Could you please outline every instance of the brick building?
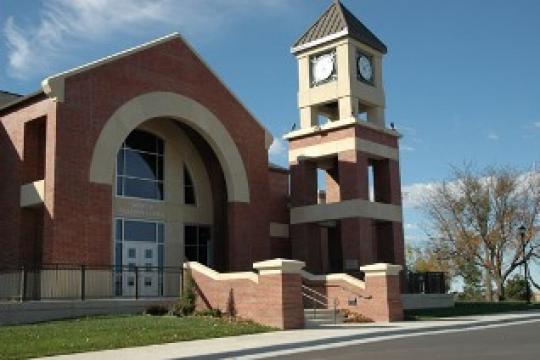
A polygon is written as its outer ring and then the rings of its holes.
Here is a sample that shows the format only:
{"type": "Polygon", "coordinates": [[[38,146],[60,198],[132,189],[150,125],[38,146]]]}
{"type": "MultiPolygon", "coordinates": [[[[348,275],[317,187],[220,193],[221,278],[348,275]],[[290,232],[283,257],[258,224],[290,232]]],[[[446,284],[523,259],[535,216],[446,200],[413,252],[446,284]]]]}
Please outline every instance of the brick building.
{"type": "Polygon", "coordinates": [[[382,59],[386,52],[386,46],[337,0],[293,46],[292,53],[298,58],[300,127],[285,136],[289,143],[289,170],[268,162],[268,149],[274,139],[268,130],[254,117],[180,35],[174,34],[44,79],[40,91],[24,96],[0,92],[0,267],[52,264],[180,266],[187,258],[223,272],[251,269],[253,262],[275,258],[299,259],[312,273],[346,272],[357,275],[360,266],[380,262],[404,265],[398,146],[399,133],[386,127],[384,115],[385,100],[382,78],[382,59]]]}

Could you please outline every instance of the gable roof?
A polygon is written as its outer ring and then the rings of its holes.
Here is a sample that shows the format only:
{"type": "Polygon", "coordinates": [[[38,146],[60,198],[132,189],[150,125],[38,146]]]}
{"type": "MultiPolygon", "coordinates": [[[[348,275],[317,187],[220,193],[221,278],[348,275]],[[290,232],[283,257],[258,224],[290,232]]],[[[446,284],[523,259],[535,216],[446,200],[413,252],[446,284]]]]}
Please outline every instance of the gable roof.
{"type": "Polygon", "coordinates": [[[353,14],[338,0],[333,0],[332,4],[321,16],[294,44],[291,50],[293,54],[319,44],[345,36],[349,36],[358,41],[384,54],[387,54],[387,46],[380,40],[353,14]]]}
{"type": "Polygon", "coordinates": [[[231,95],[246,111],[265,132],[265,146],[267,150],[273,142],[273,136],[266,126],[253,114],[219,76],[198,53],[180,34],[175,32],[165,36],[143,44],[111,55],[66,71],[57,74],[46,78],[41,83],[43,91],[48,97],[60,102],[64,102],[65,83],[65,79],[69,77],[89,70],[130,55],[172,40],[182,41],[198,59],[209,72],[212,73],[231,95]]]}

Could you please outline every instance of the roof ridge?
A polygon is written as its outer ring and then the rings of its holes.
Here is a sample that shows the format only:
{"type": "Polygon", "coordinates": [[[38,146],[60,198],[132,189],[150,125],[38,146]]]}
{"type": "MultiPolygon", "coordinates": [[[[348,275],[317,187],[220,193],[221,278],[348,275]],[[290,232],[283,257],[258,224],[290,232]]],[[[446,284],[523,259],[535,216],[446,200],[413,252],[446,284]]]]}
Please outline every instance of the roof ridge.
{"type": "Polygon", "coordinates": [[[379,39],[339,0],[332,0],[330,6],[318,18],[293,44],[290,52],[296,53],[333,40],[346,36],[350,37],[382,53],[387,53],[386,45],[379,39]]]}

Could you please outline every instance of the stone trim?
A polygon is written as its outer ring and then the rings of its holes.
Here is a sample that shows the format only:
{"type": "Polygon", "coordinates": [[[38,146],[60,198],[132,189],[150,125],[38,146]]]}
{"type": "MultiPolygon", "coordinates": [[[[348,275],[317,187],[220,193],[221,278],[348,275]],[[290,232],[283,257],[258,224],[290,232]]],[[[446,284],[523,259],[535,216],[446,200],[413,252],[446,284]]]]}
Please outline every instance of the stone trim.
{"type": "Polygon", "coordinates": [[[325,282],[334,281],[341,281],[349,284],[354,287],[360,288],[365,290],[365,282],[358,279],[352,276],[347,274],[341,273],[322,275],[314,275],[306,271],[302,270],[301,274],[303,278],[309,281],[321,281],[325,282]]]}
{"type": "Polygon", "coordinates": [[[197,101],[179,94],[168,92],[152,92],[135,97],[120,107],[107,121],[101,132],[94,148],[90,170],[90,182],[113,185],[116,154],[122,143],[129,133],[148,119],[159,118],[170,118],[184,123],[196,130],[208,143],[216,154],[225,175],[228,198],[229,202],[250,203],[249,183],[243,161],[239,151],[232,137],[219,119],[209,110],[197,101]]]}
{"type": "Polygon", "coordinates": [[[349,151],[357,151],[369,154],[381,158],[399,161],[399,150],[391,147],[360,138],[352,138],[338,140],[291,150],[289,152],[289,163],[292,164],[297,163],[301,158],[315,159],[332,155],[336,155],[342,152],[349,151]]]}
{"type": "Polygon", "coordinates": [[[364,272],[366,277],[375,276],[393,276],[398,275],[403,268],[401,265],[395,265],[384,263],[379,263],[360,267],[360,270],[364,272]]]}
{"type": "Polygon", "coordinates": [[[186,270],[194,270],[208,277],[213,280],[218,281],[243,280],[248,280],[255,283],[259,283],[259,277],[256,273],[252,272],[220,273],[197,262],[187,262],[182,266],[186,270]]]}
{"type": "Polygon", "coordinates": [[[396,222],[402,222],[402,207],[397,205],[378,203],[360,199],[355,199],[334,203],[322,204],[318,204],[292,208],[290,214],[290,223],[294,224],[311,223],[332,220],[339,220],[347,218],[366,218],[396,222]]]}
{"type": "Polygon", "coordinates": [[[270,237],[283,238],[288,238],[289,236],[289,225],[287,224],[277,223],[271,222],[270,225],[270,237]]]}
{"type": "Polygon", "coordinates": [[[353,125],[357,125],[379,131],[387,135],[390,135],[399,138],[402,136],[398,131],[385,128],[375,124],[365,121],[361,121],[353,117],[347,118],[331,122],[318,126],[314,126],[306,128],[302,128],[288,133],[283,136],[283,139],[288,140],[292,140],[298,138],[304,137],[326,132],[332,130],[353,125]]]}
{"type": "Polygon", "coordinates": [[[260,262],[254,263],[252,267],[258,271],[260,275],[285,274],[300,274],[301,269],[305,267],[305,263],[301,261],[296,260],[280,259],[273,259],[260,262]]]}

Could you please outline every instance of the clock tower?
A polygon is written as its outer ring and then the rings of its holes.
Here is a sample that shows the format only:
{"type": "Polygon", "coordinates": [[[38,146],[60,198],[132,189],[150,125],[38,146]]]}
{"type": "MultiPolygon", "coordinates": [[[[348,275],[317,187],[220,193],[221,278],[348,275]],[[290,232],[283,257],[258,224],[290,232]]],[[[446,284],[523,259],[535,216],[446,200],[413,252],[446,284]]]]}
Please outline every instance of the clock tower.
{"type": "Polygon", "coordinates": [[[324,13],[293,45],[291,51],[298,61],[299,79],[298,105],[300,112],[300,127],[284,136],[289,142],[289,163],[291,171],[291,221],[290,233],[293,258],[305,260],[308,270],[319,273],[344,272],[359,275],[359,266],[382,262],[404,265],[404,253],[399,165],[399,133],[386,127],[382,61],[388,48],[356,17],[338,0],[334,0],[324,13]]]}

